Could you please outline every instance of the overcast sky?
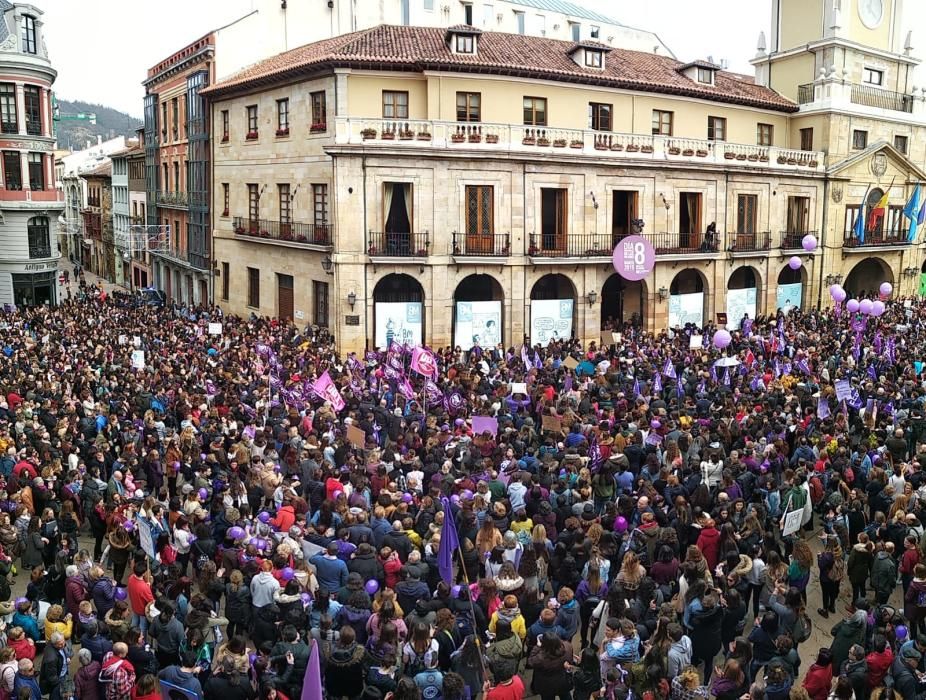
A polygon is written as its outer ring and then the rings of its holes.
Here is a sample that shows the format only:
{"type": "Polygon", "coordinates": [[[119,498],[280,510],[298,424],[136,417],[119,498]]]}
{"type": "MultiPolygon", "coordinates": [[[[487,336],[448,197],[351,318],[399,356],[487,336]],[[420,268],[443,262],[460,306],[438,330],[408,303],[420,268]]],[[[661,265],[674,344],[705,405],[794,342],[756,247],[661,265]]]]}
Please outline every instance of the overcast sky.
{"type": "MultiPolygon", "coordinates": [[[[46,38],[51,58],[60,75],[54,87],[61,98],[96,102],[141,116],[143,89],[140,84],[148,68],[196,38],[245,14],[253,7],[250,0],[32,0],[33,4],[44,10],[46,38]]],[[[748,61],[754,56],[759,31],[769,32],[771,0],[573,0],[610,16],[627,25],[656,31],[681,60],[712,56],[716,62],[726,58],[731,70],[753,74],[748,61]]],[[[916,55],[926,58],[926,1],[907,0],[905,29],[920,27],[914,42],[916,55]]],[[[359,0],[361,4],[378,0],[359,0]]]]}

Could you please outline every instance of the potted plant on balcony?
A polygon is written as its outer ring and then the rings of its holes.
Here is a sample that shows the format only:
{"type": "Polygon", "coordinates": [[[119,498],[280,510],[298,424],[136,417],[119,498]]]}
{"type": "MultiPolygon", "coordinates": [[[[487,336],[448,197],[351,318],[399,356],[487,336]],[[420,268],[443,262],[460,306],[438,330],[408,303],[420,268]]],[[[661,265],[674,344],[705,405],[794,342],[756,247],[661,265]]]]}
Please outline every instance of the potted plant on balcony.
{"type": "Polygon", "coordinates": [[[280,234],[279,239],[283,241],[294,241],[293,233],[283,230],[280,234]]]}
{"type": "Polygon", "coordinates": [[[787,158],[787,161],[786,161],[788,165],[796,165],[797,163],[797,159],[792,156],[787,158]]]}
{"type": "Polygon", "coordinates": [[[416,253],[417,258],[418,257],[427,257],[427,250],[424,248],[419,248],[416,253]]]}
{"type": "Polygon", "coordinates": [[[245,234],[245,227],[239,225],[235,227],[234,231],[236,235],[241,235],[245,234]]]}
{"type": "Polygon", "coordinates": [[[566,139],[558,138],[553,141],[553,146],[556,148],[565,148],[567,144],[566,139]]]}
{"type": "Polygon", "coordinates": [[[736,153],[728,150],[724,152],[724,158],[728,160],[732,160],[736,158],[736,153]]]}
{"type": "Polygon", "coordinates": [[[681,155],[685,157],[691,157],[695,155],[695,150],[690,148],[685,148],[687,149],[683,149],[681,155]]]}
{"type": "Polygon", "coordinates": [[[654,149],[652,145],[647,144],[640,147],[640,152],[642,153],[649,154],[653,153],[654,149]]]}
{"type": "Polygon", "coordinates": [[[377,249],[375,245],[371,243],[368,247],[368,255],[371,256],[375,256],[377,253],[377,249]]]}
{"type": "Polygon", "coordinates": [[[381,140],[395,140],[395,131],[385,130],[381,134],[381,140]]]}
{"type": "Polygon", "coordinates": [[[763,153],[759,155],[759,162],[766,163],[769,161],[769,157],[767,153],[763,152],[763,153]]]}
{"type": "Polygon", "coordinates": [[[584,140],[580,139],[573,139],[570,143],[570,148],[577,149],[584,149],[584,140]]]}
{"type": "Polygon", "coordinates": [[[736,154],[736,160],[741,161],[745,161],[747,158],[747,154],[743,153],[740,153],[736,154]]]}
{"type": "Polygon", "coordinates": [[[310,126],[310,133],[317,133],[324,132],[328,129],[326,123],[315,123],[310,126]]]}
{"type": "Polygon", "coordinates": [[[536,141],[535,137],[532,135],[525,135],[522,140],[522,145],[535,145],[536,141]]]}
{"type": "Polygon", "coordinates": [[[748,161],[753,162],[757,162],[759,158],[759,154],[754,153],[750,153],[747,158],[748,161]]]}
{"type": "Polygon", "coordinates": [[[486,143],[491,144],[496,144],[499,142],[499,138],[498,134],[493,134],[489,133],[491,134],[486,134],[485,139],[486,143]]]}
{"type": "Polygon", "coordinates": [[[479,131],[474,131],[469,133],[467,139],[469,143],[482,143],[482,135],[479,131]]]}
{"type": "Polygon", "coordinates": [[[375,139],[377,135],[377,130],[373,128],[364,128],[361,132],[361,137],[365,140],[375,139]]]}
{"type": "Polygon", "coordinates": [[[537,138],[536,145],[540,147],[546,147],[550,146],[550,141],[546,136],[542,136],[537,138]]]}
{"type": "Polygon", "coordinates": [[[596,138],[594,142],[594,150],[605,151],[609,149],[609,145],[605,139],[600,138],[596,138]]]}
{"type": "Polygon", "coordinates": [[[289,128],[287,127],[288,128],[277,129],[276,132],[276,136],[279,137],[284,137],[289,135],[289,128]]]}
{"type": "Polygon", "coordinates": [[[539,251],[538,247],[534,244],[529,245],[528,255],[531,256],[535,256],[539,251]]]}
{"type": "Polygon", "coordinates": [[[676,156],[681,154],[681,150],[679,147],[675,146],[671,146],[667,149],[669,155],[673,155],[676,156]]]}
{"type": "Polygon", "coordinates": [[[626,146],[626,152],[631,153],[639,152],[640,150],[640,146],[634,143],[631,143],[626,146]]]}
{"type": "Polygon", "coordinates": [[[426,130],[422,130],[417,135],[417,140],[422,141],[431,141],[432,137],[431,133],[426,130]]]}
{"type": "Polygon", "coordinates": [[[694,152],[697,157],[701,157],[703,158],[708,156],[708,150],[706,149],[698,149],[694,152]]]}
{"type": "Polygon", "coordinates": [[[610,150],[615,152],[619,152],[624,150],[624,146],[623,144],[616,141],[612,142],[610,146],[610,150]]]}
{"type": "Polygon", "coordinates": [[[819,164],[817,160],[816,159],[812,159],[808,161],[808,167],[815,169],[817,168],[819,164]]]}
{"type": "Polygon", "coordinates": [[[779,165],[783,165],[787,163],[787,158],[783,155],[779,155],[777,158],[777,162],[779,165]]]}
{"type": "Polygon", "coordinates": [[[464,143],[466,138],[464,133],[459,132],[451,134],[451,143],[464,143]]]}
{"type": "Polygon", "coordinates": [[[258,132],[256,131],[248,131],[246,135],[246,140],[254,140],[258,138],[258,132]]]}
{"type": "Polygon", "coordinates": [[[414,132],[409,129],[401,129],[399,132],[399,140],[412,140],[415,136],[414,132]]]}
{"type": "Polygon", "coordinates": [[[299,235],[296,237],[296,241],[300,243],[308,243],[308,238],[304,235],[299,235]]]}
{"type": "Polygon", "coordinates": [[[259,237],[263,238],[268,239],[270,238],[270,234],[269,231],[265,230],[261,230],[259,234],[259,237]]]}

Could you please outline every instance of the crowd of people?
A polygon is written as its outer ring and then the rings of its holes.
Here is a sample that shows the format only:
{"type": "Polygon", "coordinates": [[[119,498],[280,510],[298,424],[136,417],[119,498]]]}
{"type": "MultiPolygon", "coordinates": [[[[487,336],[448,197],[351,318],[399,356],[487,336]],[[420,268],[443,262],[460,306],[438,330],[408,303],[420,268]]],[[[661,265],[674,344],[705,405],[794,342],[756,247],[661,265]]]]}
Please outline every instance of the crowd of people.
{"type": "Polygon", "coordinates": [[[650,334],[628,326],[611,346],[563,339],[547,346],[428,351],[428,363],[407,346],[340,357],[328,332],[265,319],[224,318],[218,310],[172,311],[90,291],[56,307],[6,309],[0,321],[0,601],[0,699],[153,700],[165,692],[176,698],[380,700],[516,700],[535,694],[546,700],[742,700],[913,700],[926,698],[926,391],[919,352],[926,338],[926,303],[894,299],[880,318],[831,309],[746,320],[721,344],[713,327],[650,334]],[[814,626],[827,619],[823,647],[810,642],[814,626]],[[14,598],[11,587],[26,580],[26,595],[14,598]],[[336,392],[319,391],[323,377],[336,392]]]}

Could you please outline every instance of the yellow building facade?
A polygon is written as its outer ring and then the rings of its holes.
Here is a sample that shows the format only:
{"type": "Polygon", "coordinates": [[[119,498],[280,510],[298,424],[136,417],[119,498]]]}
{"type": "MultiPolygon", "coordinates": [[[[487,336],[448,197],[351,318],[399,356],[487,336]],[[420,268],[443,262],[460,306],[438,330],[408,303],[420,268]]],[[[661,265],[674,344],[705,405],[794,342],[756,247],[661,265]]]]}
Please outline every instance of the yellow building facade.
{"type": "Polygon", "coordinates": [[[313,44],[267,60],[209,89],[215,145],[213,155],[215,298],[227,312],[286,317],[331,328],[343,352],[376,347],[395,339],[434,346],[542,342],[557,334],[573,334],[589,342],[630,321],[654,331],[689,322],[705,325],[725,313],[730,324],[786,306],[812,306],[829,301],[824,289],[840,276],[851,293],[864,293],[888,278],[904,293],[919,283],[920,247],[898,240],[906,231],[894,208],[863,245],[846,238],[846,222],[865,195],[892,180],[891,207],[902,206],[920,176],[916,119],[923,116],[922,95],[886,107],[911,108],[901,114],[852,114],[852,89],[834,85],[814,68],[792,97],[778,84],[778,44],[756,57],[757,81],[702,62],[682,64],[673,59],[603,46],[493,33],[462,26],[449,28],[381,27],[313,44]],[[657,252],[654,272],[641,282],[627,282],[613,272],[612,249],[640,227],[657,252]],[[862,149],[846,138],[864,125],[871,137],[862,149]],[[802,251],[801,240],[810,233],[821,242],[813,255],[802,251]],[[910,135],[907,155],[891,137],[903,127],[910,135]],[[842,94],[850,107],[844,112],[830,103],[842,94]],[[787,264],[794,255],[803,263],[795,272],[787,264]]]}

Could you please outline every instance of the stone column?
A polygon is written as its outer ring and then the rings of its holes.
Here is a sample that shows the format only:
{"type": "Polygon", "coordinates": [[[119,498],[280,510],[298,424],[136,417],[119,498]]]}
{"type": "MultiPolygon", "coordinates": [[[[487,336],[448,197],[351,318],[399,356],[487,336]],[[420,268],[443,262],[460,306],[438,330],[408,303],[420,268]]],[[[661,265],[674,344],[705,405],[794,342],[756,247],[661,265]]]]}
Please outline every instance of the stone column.
{"type": "Polygon", "coordinates": [[[15,85],[16,93],[15,97],[16,101],[17,115],[18,131],[19,135],[24,136],[26,135],[26,122],[25,113],[24,90],[24,83],[20,82],[16,82],[15,85]]]}

